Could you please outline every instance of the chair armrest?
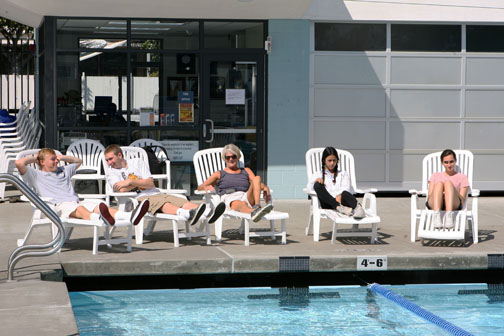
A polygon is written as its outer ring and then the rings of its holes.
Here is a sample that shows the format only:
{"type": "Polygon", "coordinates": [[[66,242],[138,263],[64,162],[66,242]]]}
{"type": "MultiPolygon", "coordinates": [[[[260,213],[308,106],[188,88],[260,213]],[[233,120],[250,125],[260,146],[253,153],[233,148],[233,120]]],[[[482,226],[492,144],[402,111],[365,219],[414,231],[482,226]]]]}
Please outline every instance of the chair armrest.
{"type": "Polygon", "coordinates": [[[175,194],[187,194],[187,190],[183,189],[159,189],[162,193],[175,194]]]}
{"type": "Polygon", "coordinates": [[[307,188],[303,188],[303,192],[309,195],[310,196],[316,196],[316,195],[315,191],[313,191],[307,188]]]}
{"type": "Polygon", "coordinates": [[[194,190],[194,193],[197,195],[204,195],[208,193],[208,194],[213,195],[217,195],[215,191],[210,191],[198,190],[194,190]]]}
{"type": "Polygon", "coordinates": [[[366,189],[354,189],[355,193],[359,194],[374,193],[378,192],[378,189],[376,188],[370,188],[366,189]]]}
{"type": "Polygon", "coordinates": [[[111,192],[106,194],[109,196],[118,197],[124,197],[135,198],[139,195],[135,192],[111,192]]]}
{"type": "Polygon", "coordinates": [[[470,194],[472,197],[476,197],[480,196],[480,190],[478,189],[472,189],[470,193],[470,194]]]}
{"type": "Polygon", "coordinates": [[[104,199],[108,196],[107,195],[103,194],[78,194],[79,199],[104,199]]]}
{"type": "Polygon", "coordinates": [[[427,195],[427,191],[412,189],[411,188],[408,192],[412,195],[425,196],[427,195]]]}

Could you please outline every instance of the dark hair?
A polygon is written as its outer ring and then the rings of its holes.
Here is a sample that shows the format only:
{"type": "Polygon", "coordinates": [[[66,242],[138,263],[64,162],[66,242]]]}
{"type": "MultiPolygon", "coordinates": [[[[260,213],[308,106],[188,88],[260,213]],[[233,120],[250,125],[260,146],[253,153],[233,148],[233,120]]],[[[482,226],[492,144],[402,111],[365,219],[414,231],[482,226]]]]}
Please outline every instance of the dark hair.
{"type": "MultiPolygon", "coordinates": [[[[322,160],[322,181],[326,180],[325,179],[325,161],[328,156],[333,155],[336,157],[336,158],[339,163],[339,156],[337,150],[333,147],[326,147],[323,152],[321,162],[322,160]]],[[[333,183],[337,182],[336,181],[337,172],[338,168],[338,162],[335,166],[335,170],[333,179],[333,183]]]]}
{"type": "Polygon", "coordinates": [[[456,155],[454,151],[450,149],[446,149],[441,153],[440,160],[441,158],[441,162],[443,162],[444,157],[451,155],[453,155],[455,161],[457,161],[456,155]]]}

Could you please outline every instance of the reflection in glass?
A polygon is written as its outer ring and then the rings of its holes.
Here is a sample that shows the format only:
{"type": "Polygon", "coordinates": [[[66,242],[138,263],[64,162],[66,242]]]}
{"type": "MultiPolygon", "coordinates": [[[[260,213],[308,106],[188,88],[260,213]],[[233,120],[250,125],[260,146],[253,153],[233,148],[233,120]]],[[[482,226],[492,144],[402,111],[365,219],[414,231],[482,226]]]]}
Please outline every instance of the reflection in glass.
{"type": "Polygon", "coordinates": [[[315,23],[315,50],[320,51],[386,51],[386,24],[370,24],[326,23],[315,23]]]}
{"type": "Polygon", "coordinates": [[[84,48],[103,49],[126,48],[127,27],[126,20],[112,19],[57,19],[57,48],[84,48]],[[125,41],[119,44],[113,45],[114,43],[125,41]]]}
{"type": "Polygon", "coordinates": [[[63,153],[65,153],[68,147],[72,142],[83,139],[89,139],[96,140],[106,147],[111,144],[127,145],[127,138],[128,136],[126,131],[113,130],[113,131],[108,130],[106,131],[63,131],[59,133],[59,144],[58,149],[63,153]]]}
{"type": "Polygon", "coordinates": [[[480,25],[467,25],[466,30],[467,37],[466,48],[468,52],[504,52],[504,26],[480,25]]]}
{"type": "Polygon", "coordinates": [[[204,22],[204,44],[205,48],[264,48],[264,22],[249,22],[204,22]]]}
{"type": "Polygon", "coordinates": [[[131,25],[131,34],[132,38],[131,47],[135,49],[149,50],[172,49],[195,49],[199,48],[199,23],[190,21],[184,22],[157,20],[132,20],[131,25]]]}
{"type": "Polygon", "coordinates": [[[57,121],[59,127],[98,126],[125,126],[127,118],[127,96],[126,55],[121,53],[112,53],[96,53],[91,57],[83,57],[78,53],[62,53],[57,55],[57,104],[58,108],[57,121]]]}
{"type": "Polygon", "coordinates": [[[256,122],[256,109],[257,99],[255,89],[257,73],[255,62],[210,62],[210,110],[211,118],[214,122],[216,128],[255,128],[256,122]]]}
{"type": "Polygon", "coordinates": [[[425,25],[403,24],[392,24],[391,29],[391,50],[395,51],[446,52],[461,52],[461,25],[425,25]]]}

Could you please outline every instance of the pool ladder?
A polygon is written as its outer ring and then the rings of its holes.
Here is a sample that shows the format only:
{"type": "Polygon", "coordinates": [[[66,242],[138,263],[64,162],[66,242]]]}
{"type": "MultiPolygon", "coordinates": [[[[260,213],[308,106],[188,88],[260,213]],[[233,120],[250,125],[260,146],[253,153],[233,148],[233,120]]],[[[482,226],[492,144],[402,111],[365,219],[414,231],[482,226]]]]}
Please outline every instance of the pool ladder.
{"type": "Polygon", "coordinates": [[[0,173],[0,182],[6,182],[12,184],[39,209],[40,209],[45,216],[51,220],[58,229],[56,236],[51,242],[39,245],[26,245],[16,248],[10,255],[8,263],[8,279],[9,281],[13,280],[13,274],[15,265],[21,260],[28,257],[42,257],[49,256],[58,252],[61,248],[64,242],[64,228],[60,219],[54,211],[33,191],[23,182],[17,177],[8,173],[0,173]]]}

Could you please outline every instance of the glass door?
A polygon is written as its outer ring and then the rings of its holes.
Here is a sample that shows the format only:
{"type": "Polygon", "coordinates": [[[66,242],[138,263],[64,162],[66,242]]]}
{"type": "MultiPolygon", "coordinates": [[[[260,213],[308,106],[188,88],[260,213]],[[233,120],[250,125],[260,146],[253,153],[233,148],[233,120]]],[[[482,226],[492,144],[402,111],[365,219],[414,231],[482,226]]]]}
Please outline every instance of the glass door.
{"type": "Polygon", "coordinates": [[[263,173],[265,166],[265,135],[264,126],[265,122],[264,97],[264,55],[228,56],[215,55],[217,56],[207,56],[203,63],[204,69],[203,76],[204,106],[201,118],[202,131],[200,148],[220,147],[232,143],[237,145],[244,152],[245,165],[264,178],[263,173]]]}

